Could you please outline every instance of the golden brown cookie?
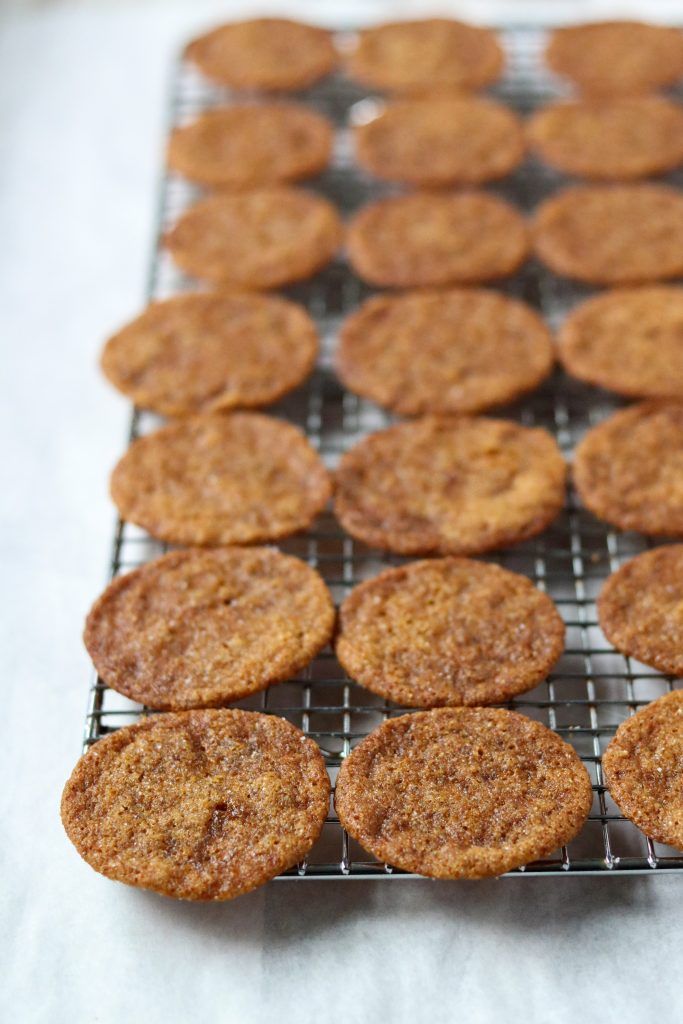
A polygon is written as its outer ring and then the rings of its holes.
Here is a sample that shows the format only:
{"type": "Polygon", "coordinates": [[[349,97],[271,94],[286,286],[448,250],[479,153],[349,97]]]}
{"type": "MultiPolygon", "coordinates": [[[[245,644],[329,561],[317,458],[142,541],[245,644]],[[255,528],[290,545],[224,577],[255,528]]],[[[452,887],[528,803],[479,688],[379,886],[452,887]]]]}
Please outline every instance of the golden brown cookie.
{"type": "Polygon", "coordinates": [[[508,710],[481,708],[444,708],[388,719],[357,746],[342,764],[336,784],[335,806],[341,822],[350,835],[379,860],[408,871],[439,878],[480,878],[498,875],[544,857],[578,834],[592,806],[592,789],[588,774],[573,748],[540,723],[508,710]]]}
{"type": "Polygon", "coordinates": [[[108,340],[100,364],[109,381],[142,408],[149,408],[163,415],[175,416],[267,405],[298,386],[312,370],[318,350],[316,326],[303,308],[276,296],[214,292],[182,295],[151,304],[143,313],[108,340]]]}
{"type": "Polygon", "coordinates": [[[359,164],[378,178],[424,186],[473,185],[502,178],[519,165],[524,155],[524,138],[521,124],[516,115],[501,104],[478,97],[435,97],[428,100],[399,102],[388,105],[375,119],[355,130],[356,153],[359,164]]]}
{"type": "Polygon", "coordinates": [[[329,162],[332,144],[332,127],[327,119],[302,105],[291,103],[239,105],[208,111],[191,123],[172,131],[168,148],[168,164],[171,169],[190,180],[206,186],[230,189],[241,189],[297,180],[313,176],[323,170],[329,162]]]}
{"type": "Polygon", "coordinates": [[[622,723],[603,755],[602,764],[611,795],[623,813],[654,840],[683,850],[683,690],[670,693],[650,704],[622,723]]]}
{"type": "Polygon", "coordinates": [[[529,429],[508,421],[469,417],[455,418],[427,417],[398,425],[365,437],[342,457],[335,478],[335,513],[345,530],[366,544],[406,555],[423,554],[471,554],[487,551],[525,540],[545,530],[563,507],[566,471],[565,462],[553,438],[544,429],[529,429]]]}
{"type": "Polygon", "coordinates": [[[509,276],[522,264],[528,255],[529,239],[524,219],[510,204],[487,193],[472,191],[452,194],[420,193],[385,199],[368,205],[355,215],[348,228],[347,247],[351,266],[361,278],[371,284],[386,287],[436,286],[461,283],[476,283],[509,276]]]}
{"type": "Polygon", "coordinates": [[[512,401],[535,388],[550,372],[553,362],[552,337],[541,319],[527,304],[481,288],[444,291],[423,291],[370,298],[343,323],[336,360],[337,373],[350,390],[405,415],[476,412],[512,401]]]}
{"type": "Polygon", "coordinates": [[[435,18],[384,24],[361,31],[355,48],[347,59],[346,70],[351,77],[369,88],[405,94],[424,94],[478,89],[496,80],[502,72],[504,61],[503,52],[495,34],[489,30],[451,19],[435,18]]]}
{"type": "Polygon", "coordinates": [[[222,25],[194,40],[187,47],[184,55],[212,80],[239,90],[294,91],[306,88],[331,72],[338,60],[330,33],[326,30],[287,19],[273,18],[258,18],[222,25]]]}
{"type": "Polygon", "coordinates": [[[634,284],[671,278],[683,274],[683,195],[672,187],[648,184],[588,186],[571,187],[551,197],[538,208],[533,226],[536,254],[555,273],[596,285],[634,284]]]}
{"type": "Polygon", "coordinates": [[[597,605],[600,625],[606,637],[617,649],[641,662],[670,675],[683,676],[683,544],[660,547],[643,553],[632,559],[610,576],[602,588],[597,605]]]}
{"type": "Polygon", "coordinates": [[[683,164],[683,110],[678,104],[657,95],[557,103],[539,109],[527,125],[527,134],[532,148],[543,161],[559,170],[581,177],[598,180],[632,180],[672,170],[683,164]]]}
{"type": "Polygon", "coordinates": [[[304,191],[282,187],[272,187],[243,193],[215,195],[192,206],[166,235],[164,241],[178,267],[187,274],[216,283],[254,290],[275,288],[310,277],[330,261],[340,244],[342,235],[341,223],[334,207],[325,199],[304,191]]]}
{"type": "Polygon", "coordinates": [[[565,625],[551,599],[533,586],[527,578],[496,566],[459,557],[416,562],[386,571],[356,587],[341,605],[336,648],[337,658],[352,679],[386,699],[411,707],[478,705],[504,702],[541,682],[563,652],[565,625]]]}
{"type": "Polygon", "coordinates": [[[321,831],[328,810],[329,782],[322,756],[316,744],[283,718],[240,710],[222,709],[155,715],[100,739],[79,761],[65,787],[60,808],[65,831],[82,857],[98,872],[114,880],[176,898],[195,900],[227,900],[252,890],[298,862],[307,854],[321,831]]]}
{"type": "Polygon", "coordinates": [[[637,530],[650,535],[683,536],[683,404],[645,402],[619,411],[590,431],[576,448],[573,471],[575,483],[583,502],[595,515],[624,530],[637,530]]]}
{"type": "Polygon", "coordinates": [[[553,32],[546,50],[546,61],[552,70],[572,80],[583,92],[594,95],[624,95],[648,93],[661,87],[672,84],[683,76],[683,36],[679,29],[633,21],[607,21],[563,27],[553,32]]]}
{"type": "Polygon", "coordinates": [[[194,416],[172,424],[134,441],[116,466],[111,476],[111,494],[122,518],[146,529],[152,536],[171,543],[205,546],[254,543],[275,540],[307,528],[326,504],[331,488],[329,476],[317,453],[297,428],[283,421],[254,413],[194,416]]]}
{"type": "Polygon", "coordinates": [[[320,576],[304,562],[270,548],[174,551],[113,581],[96,602],[87,617],[84,641],[99,674],[106,684],[135,701],[164,711],[223,705],[291,677],[307,665],[330,639],[336,613],[328,591],[320,576]]]}
{"type": "Polygon", "coordinates": [[[629,397],[658,398],[678,398],[683,395],[683,288],[661,285],[628,289],[616,289],[590,299],[579,306],[567,317],[558,334],[558,354],[567,372],[580,379],[629,397]]]}

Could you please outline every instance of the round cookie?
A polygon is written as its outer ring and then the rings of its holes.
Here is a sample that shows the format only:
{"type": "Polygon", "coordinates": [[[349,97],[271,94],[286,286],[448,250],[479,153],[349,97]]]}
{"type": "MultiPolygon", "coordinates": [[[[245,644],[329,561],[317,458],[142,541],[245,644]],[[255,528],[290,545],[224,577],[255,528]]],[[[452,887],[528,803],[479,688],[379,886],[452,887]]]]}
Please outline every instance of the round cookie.
{"type": "Polygon", "coordinates": [[[167,158],[169,167],[186,178],[205,186],[232,189],[241,189],[297,180],[313,176],[323,170],[329,162],[332,144],[332,127],[327,119],[302,105],[281,103],[273,104],[232,106],[205,112],[192,123],[174,130],[169,141],[167,158]]]}
{"type": "Polygon", "coordinates": [[[165,236],[164,241],[178,267],[187,274],[219,284],[255,290],[275,288],[311,277],[331,260],[341,242],[342,230],[338,214],[332,204],[321,197],[299,190],[283,187],[272,187],[236,194],[219,194],[200,201],[185,212],[175,226],[165,236]]]}
{"type": "Polygon", "coordinates": [[[543,429],[522,427],[512,422],[482,418],[451,418],[427,417],[407,423],[402,423],[365,437],[342,457],[335,478],[334,511],[342,526],[354,537],[366,544],[402,554],[475,554],[525,540],[543,531],[558,515],[564,503],[566,465],[554,439],[543,429]]]}
{"type": "Polygon", "coordinates": [[[672,170],[683,164],[683,110],[678,104],[657,95],[599,100],[589,100],[551,104],[537,111],[526,126],[529,143],[541,159],[558,170],[581,177],[598,180],[632,180],[672,170]]]}
{"type": "Polygon", "coordinates": [[[502,72],[504,61],[503,52],[495,34],[489,30],[451,19],[435,18],[383,24],[361,31],[355,48],[346,61],[346,72],[355,80],[372,89],[407,94],[423,94],[478,89],[496,80],[502,72]]]}
{"type": "Polygon", "coordinates": [[[625,95],[647,93],[675,82],[683,76],[683,35],[679,29],[633,21],[608,21],[564,27],[553,31],[546,50],[546,62],[552,70],[572,80],[583,92],[593,95],[625,95]]]}
{"type": "Polygon", "coordinates": [[[512,401],[535,388],[551,371],[554,356],[551,335],[539,316],[527,304],[481,288],[444,291],[423,291],[370,298],[343,323],[335,368],[348,389],[404,415],[475,412],[512,401]]]}
{"type": "Polygon", "coordinates": [[[538,207],[533,226],[535,249],[538,256],[554,273],[595,285],[635,284],[671,278],[683,274],[683,195],[672,187],[648,184],[575,186],[554,195],[538,207]]]}
{"type": "Polygon", "coordinates": [[[641,662],[670,675],[683,676],[683,544],[654,548],[635,557],[610,576],[602,588],[597,604],[599,623],[606,637],[617,649],[641,662]]]}
{"type": "Polygon", "coordinates": [[[111,494],[122,518],[147,530],[151,535],[166,542],[191,545],[250,544],[278,539],[307,528],[326,504],[331,490],[329,475],[315,450],[296,427],[283,421],[254,413],[194,416],[172,424],[134,441],[115,467],[111,479],[111,494]]]}
{"type": "Polygon", "coordinates": [[[452,194],[418,193],[381,200],[368,205],[356,214],[348,227],[347,248],[352,267],[361,278],[370,284],[384,287],[439,286],[462,283],[476,283],[509,276],[522,264],[528,255],[529,239],[524,219],[510,204],[487,193],[472,191],[452,194]]]}
{"type": "Polygon", "coordinates": [[[602,766],[612,796],[624,815],[653,840],[683,850],[683,690],[671,692],[640,710],[620,725],[602,757],[602,766]]]}
{"type": "Polygon", "coordinates": [[[316,326],[303,308],[277,296],[212,292],[179,295],[150,305],[144,312],[107,341],[100,364],[110,382],[139,406],[169,416],[268,405],[296,387],[311,373],[319,347],[316,326]]]}
{"type": "Polygon", "coordinates": [[[305,89],[332,71],[337,63],[337,56],[330,33],[326,30],[287,19],[271,18],[259,18],[222,25],[194,40],[186,47],[185,57],[193,63],[210,79],[238,90],[293,91],[305,89]]]}
{"type": "Polygon", "coordinates": [[[411,707],[478,705],[504,702],[541,682],[563,652],[565,626],[551,599],[525,577],[493,565],[465,559],[451,558],[416,562],[386,571],[356,587],[341,605],[336,650],[338,660],[352,679],[388,700],[411,707]]]}
{"type": "Polygon", "coordinates": [[[307,665],[330,639],[335,617],[334,607],[322,578],[304,562],[270,548],[174,551],[113,581],[92,607],[85,624],[84,642],[101,678],[109,686],[133,700],[158,710],[173,710],[224,705],[293,676],[307,665]]]}
{"type": "Polygon", "coordinates": [[[619,411],[588,432],[576,449],[573,473],[576,486],[584,505],[598,517],[624,530],[635,530],[652,535],[683,536],[683,404],[646,402],[619,411]]]}
{"type": "Polygon", "coordinates": [[[524,138],[521,123],[515,114],[501,104],[478,97],[435,97],[428,100],[399,102],[387,106],[375,119],[355,130],[356,153],[359,164],[378,178],[422,186],[473,185],[506,177],[522,161],[524,154],[524,138]]]}
{"type": "Polygon", "coordinates": [[[592,298],[581,304],[567,317],[558,334],[558,355],[567,372],[582,380],[629,397],[678,399],[683,393],[683,289],[674,286],[656,285],[637,288],[612,290],[592,298]]]}
{"type": "Polygon", "coordinates": [[[508,710],[483,708],[444,708],[388,719],[359,744],[343,762],[336,783],[335,806],[342,826],[377,859],[402,869],[437,878],[479,878],[496,876],[544,857],[573,838],[585,822],[593,799],[589,776],[573,748],[540,723],[508,710]]]}
{"type": "Polygon", "coordinates": [[[319,836],[328,810],[330,788],[323,758],[316,744],[283,718],[233,709],[186,711],[152,716],[100,739],[78,762],[62,794],[61,813],[65,831],[81,856],[98,872],[114,880],[176,898],[195,900],[227,900],[252,890],[303,859],[319,836]]]}

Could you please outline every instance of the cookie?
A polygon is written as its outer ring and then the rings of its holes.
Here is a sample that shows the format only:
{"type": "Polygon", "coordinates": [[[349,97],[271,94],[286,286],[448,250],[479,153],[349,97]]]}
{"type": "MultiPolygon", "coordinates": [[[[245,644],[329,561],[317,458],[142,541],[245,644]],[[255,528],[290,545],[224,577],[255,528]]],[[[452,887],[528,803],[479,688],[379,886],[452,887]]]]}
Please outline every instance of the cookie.
{"type": "Polygon", "coordinates": [[[342,457],[335,478],[334,511],[342,526],[354,537],[366,544],[401,554],[471,554],[491,550],[525,540],[543,531],[558,515],[564,503],[566,464],[553,438],[544,429],[529,429],[508,421],[479,418],[427,418],[400,424],[365,437],[342,457]]]}
{"type": "Polygon", "coordinates": [[[567,372],[582,380],[629,397],[658,398],[677,398],[683,395],[683,288],[661,285],[628,289],[616,289],[590,299],[576,308],[566,319],[558,334],[558,354],[567,372]]]}
{"type": "Polygon", "coordinates": [[[356,155],[359,164],[377,178],[422,186],[473,185],[503,178],[518,166],[524,155],[524,138],[521,124],[516,115],[501,104],[478,97],[435,97],[429,100],[398,102],[387,106],[375,119],[355,130],[356,155]]]}
{"type": "Polygon", "coordinates": [[[493,31],[450,19],[436,18],[384,24],[361,31],[354,49],[346,60],[346,72],[355,80],[372,89],[407,94],[424,94],[478,89],[495,81],[502,72],[504,62],[503,51],[493,31]]]}
{"type": "Polygon", "coordinates": [[[280,103],[257,105],[237,105],[205,112],[192,123],[174,130],[169,140],[167,160],[170,168],[190,180],[205,186],[232,189],[241,189],[303,179],[320,173],[329,163],[333,137],[332,128],[327,119],[302,105],[280,103]]]}
{"type": "Polygon", "coordinates": [[[493,565],[460,558],[446,558],[416,562],[386,571],[356,587],[341,605],[336,650],[338,660],[352,679],[388,700],[411,707],[478,705],[504,702],[541,682],[563,652],[565,626],[551,599],[525,577],[493,565]]]}
{"type": "Polygon", "coordinates": [[[635,530],[652,535],[683,536],[683,404],[645,402],[619,411],[590,431],[576,448],[573,473],[576,486],[584,505],[598,517],[624,530],[635,530]]]}
{"type": "Polygon", "coordinates": [[[573,748],[540,723],[508,710],[481,708],[444,708],[388,719],[357,746],[343,762],[336,784],[335,805],[340,821],[349,834],[378,859],[401,869],[438,878],[480,878],[498,875],[544,857],[572,839],[580,831],[592,804],[592,789],[588,774],[573,748]]]}
{"type": "Polygon", "coordinates": [[[536,254],[555,273],[591,284],[602,285],[635,284],[672,278],[683,274],[683,195],[671,187],[649,184],[587,186],[571,187],[551,197],[538,207],[533,226],[536,254]]]}
{"type": "Polygon", "coordinates": [[[683,676],[683,544],[654,548],[635,557],[610,576],[602,588],[597,605],[600,626],[608,640],[619,650],[643,663],[673,676],[683,676]]]}
{"type": "Polygon", "coordinates": [[[678,104],[659,96],[642,96],[551,104],[538,110],[527,125],[527,134],[532,148],[541,159],[554,168],[576,176],[599,180],[632,180],[673,170],[683,164],[683,111],[678,104]]]}
{"type": "Polygon", "coordinates": [[[330,639],[335,617],[334,607],[322,578],[304,562],[270,548],[235,549],[225,548],[213,551],[199,550],[174,551],[113,581],[94,605],[87,618],[84,641],[98,673],[107,685],[135,701],[160,710],[221,706],[291,677],[307,665],[330,639]]]}
{"type": "Polygon", "coordinates": [[[368,205],[355,215],[348,228],[347,249],[351,265],[358,275],[369,284],[388,287],[435,286],[463,283],[476,283],[509,276],[525,261],[529,248],[528,232],[523,218],[510,204],[484,192],[472,191],[452,194],[419,193],[381,200],[368,205]]]}
{"type": "Polygon", "coordinates": [[[563,27],[552,32],[545,54],[548,66],[555,72],[572,80],[583,92],[593,95],[626,95],[648,93],[675,82],[683,76],[683,36],[678,29],[633,21],[607,21],[563,27]]]}
{"type": "Polygon", "coordinates": [[[254,543],[275,540],[307,528],[326,504],[331,488],[329,476],[317,453],[298,429],[289,423],[254,413],[194,416],[177,422],[135,440],[114,469],[111,479],[111,494],[122,518],[147,530],[153,537],[172,543],[205,546],[254,543]]]}
{"type": "Polygon", "coordinates": [[[474,412],[510,402],[533,389],[550,373],[554,357],[551,337],[541,318],[525,303],[480,288],[435,292],[423,291],[371,298],[343,323],[335,368],[348,389],[404,415],[474,412]]]}
{"type": "Polygon", "coordinates": [[[114,880],[176,898],[194,900],[227,900],[252,890],[303,859],[318,837],[328,812],[329,782],[322,755],[315,743],[284,719],[248,711],[224,709],[183,712],[152,716],[100,739],[79,761],[64,789],[61,805],[63,826],[80,855],[98,872],[114,880]]]}
{"type": "Polygon", "coordinates": [[[342,235],[341,223],[334,207],[327,200],[304,191],[282,187],[272,187],[236,194],[222,194],[209,197],[192,206],[166,235],[164,241],[178,267],[187,274],[219,284],[254,290],[275,288],[311,277],[331,260],[340,244],[342,235]]]}
{"type": "Polygon", "coordinates": [[[683,850],[683,691],[673,691],[645,707],[621,724],[602,757],[602,765],[611,794],[623,814],[635,823],[651,839],[683,850]]]}
{"type": "Polygon", "coordinates": [[[139,406],[169,416],[268,405],[298,386],[311,373],[319,347],[316,326],[302,307],[275,296],[212,292],[182,295],[151,304],[143,313],[107,341],[100,364],[110,382],[139,406]]]}
{"type": "Polygon", "coordinates": [[[185,57],[199,68],[202,73],[214,81],[238,90],[281,91],[293,91],[305,89],[331,72],[337,63],[337,56],[330,33],[326,30],[287,19],[271,18],[258,18],[249,20],[224,24],[194,40],[186,47],[185,57]]]}

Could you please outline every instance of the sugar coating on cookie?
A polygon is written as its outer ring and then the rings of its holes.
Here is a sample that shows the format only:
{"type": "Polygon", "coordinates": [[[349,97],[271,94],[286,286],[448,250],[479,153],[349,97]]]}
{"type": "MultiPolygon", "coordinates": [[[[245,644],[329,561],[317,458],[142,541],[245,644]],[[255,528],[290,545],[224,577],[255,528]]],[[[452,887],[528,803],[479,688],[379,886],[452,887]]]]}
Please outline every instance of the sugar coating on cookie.
{"type": "Polygon", "coordinates": [[[284,421],[258,414],[239,413],[192,416],[135,440],[114,469],[111,479],[111,494],[122,518],[141,526],[153,536],[171,543],[206,546],[255,543],[274,540],[307,528],[327,502],[331,488],[329,476],[319,456],[299,429],[284,421]]]}
{"type": "Polygon", "coordinates": [[[79,761],[64,789],[60,810],[65,830],[79,853],[95,870],[111,879],[176,898],[194,900],[228,900],[254,889],[303,859],[319,836],[328,810],[330,785],[322,756],[316,744],[283,718],[248,711],[223,709],[182,712],[152,716],[100,739],[79,761]]]}
{"type": "Polygon", "coordinates": [[[443,708],[391,718],[365,738],[343,762],[336,784],[335,805],[340,821],[349,834],[381,861],[408,871],[439,878],[479,878],[496,876],[546,856],[575,837],[585,822],[593,799],[589,776],[574,749],[543,725],[509,710],[484,708],[443,708]]]}
{"type": "Polygon", "coordinates": [[[497,704],[528,690],[544,679],[563,651],[565,630],[563,621],[551,599],[525,577],[493,565],[462,558],[424,560],[386,571],[356,587],[342,604],[335,647],[338,659],[353,680],[389,700],[411,707],[497,704]]]}
{"type": "Polygon", "coordinates": [[[509,402],[534,389],[551,372],[554,356],[551,335],[540,317],[528,305],[490,290],[472,288],[443,291],[420,291],[370,298],[343,323],[335,362],[338,373],[345,385],[352,391],[405,415],[476,412],[509,402]]]}
{"type": "Polygon", "coordinates": [[[598,517],[624,530],[635,530],[652,535],[683,536],[683,403],[645,402],[619,411],[589,431],[576,449],[573,470],[574,480],[584,505],[598,517]]]}
{"type": "Polygon", "coordinates": [[[153,304],[108,340],[102,355],[101,366],[110,382],[139,406],[169,416],[263,406],[272,403],[302,383],[312,370],[319,349],[316,327],[304,308],[277,296],[217,292],[179,295],[153,304]]]}
{"type": "Polygon", "coordinates": [[[450,418],[432,416],[397,425],[364,438],[342,457],[335,478],[334,512],[342,525],[353,537],[373,546],[403,554],[474,554],[516,543],[541,533],[558,515],[564,503],[566,468],[561,452],[551,435],[541,428],[527,428],[508,421],[472,417],[450,418]]]}
{"type": "Polygon", "coordinates": [[[654,840],[683,850],[683,691],[677,689],[643,708],[622,723],[603,755],[602,765],[611,794],[621,811],[647,835],[654,840]]]}
{"type": "Polygon", "coordinates": [[[335,617],[333,602],[321,577],[304,562],[271,548],[223,548],[214,550],[188,550],[172,552],[114,580],[93,605],[86,622],[84,641],[101,678],[112,688],[138,702],[162,711],[225,705],[290,677],[307,665],[330,639],[335,617]]]}

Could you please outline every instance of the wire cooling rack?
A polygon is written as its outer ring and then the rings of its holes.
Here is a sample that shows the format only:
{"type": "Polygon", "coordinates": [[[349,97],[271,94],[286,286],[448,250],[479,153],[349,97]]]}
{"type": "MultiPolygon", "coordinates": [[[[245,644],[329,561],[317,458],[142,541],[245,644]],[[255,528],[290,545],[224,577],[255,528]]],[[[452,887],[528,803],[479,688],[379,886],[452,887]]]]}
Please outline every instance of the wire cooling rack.
{"type": "MultiPolygon", "coordinates": [[[[620,721],[676,685],[674,681],[612,650],[596,623],[595,599],[606,576],[650,544],[640,535],[613,531],[583,510],[570,489],[564,513],[539,539],[496,554],[494,561],[527,576],[554,599],[567,625],[566,652],[544,683],[507,704],[553,729],[574,746],[590,773],[595,795],[589,821],[575,841],[546,859],[510,873],[509,877],[561,874],[619,874],[683,870],[683,855],[650,840],[620,814],[604,784],[600,757],[620,721]]],[[[372,404],[344,391],[330,368],[339,322],[371,292],[339,260],[310,282],[286,292],[309,309],[323,337],[321,360],[307,384],[269,411],[302,427],[331,469],[341,454],[365,434],[388,425],[392,418],[372,404]]],[[[350,682],[328,649],[299,675],[237,705],[283,716],[297,725],[322,747],[333,783],[340,763],[356,743],[387,717],[403,711],[350,682]]],[[[304,93],[302,99],[328,116],[338,126],[333,167],[309,186],[332,198],[344,214],[394,189],[378,184],[352,165],[349,125],[364,118],[376,101],[339,75],[304,93]]],[[[620,404],[613,396],[575,382],[557,371],[549,383],[526,400],[500,414],[551,430],[567,457],[582,434],[620,404]]],[[[315,529],[280,544],[319,570],[339,603],[354,585],[403,559],[374,551],[346,536],[329,513],[320,517],[315,529]]],[[[538,28],[517,27],[500,30],[508,56],[507,75],[493,92],[522,114],[561,94],[563,87],[544,70],[540,56],[545,34],[538,28]]],[[[319,841],[307,860],[281,878],[397,878],[410,876],[374,860],[348,837],[331,811],[319,841]]],[[[150,301],[197,286],[177,273],[158,243],[162,233],[198,195],[181,180],[166,175],[161,182],[159,217],[147,291],[150,301]]],[[[530,264],[501,289],[530,301],[554,325],[589,292],[530,264]]],[[[183,124],[204,109],[231,101],[229,91],[210,85],[190,68],[181,64],[173,79],[170,125],[183,124]]],[[[147,712],[95,680],[90,687],[85,746],[147,712]]],[[[531,160],[495,190],[527,211],[564,180],[531,160]]],[[[129,523],[117,523],[110,572],[112,578],[161,554],[166,548],[129,523]]],[[[136,410],[132,415],[131,439],[159,425],[154,416],[136,410]]]]}

